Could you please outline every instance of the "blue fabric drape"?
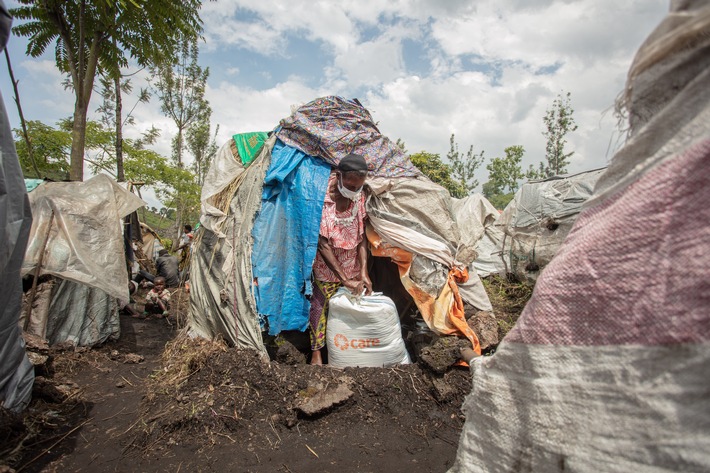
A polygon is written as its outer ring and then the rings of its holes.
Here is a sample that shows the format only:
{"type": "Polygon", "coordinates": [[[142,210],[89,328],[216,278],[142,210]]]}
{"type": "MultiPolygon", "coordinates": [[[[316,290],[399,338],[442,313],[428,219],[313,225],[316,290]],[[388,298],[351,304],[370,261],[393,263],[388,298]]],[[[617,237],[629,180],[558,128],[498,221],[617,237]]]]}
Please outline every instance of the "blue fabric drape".
{"type": "Polygon", "coordinates": [[[316,256],[322,208],[331,168],[322,160],[308,155],[277,140],[272,152],[272,160],[264,180],[261,209],[256,218],[252,233],[254,244],[252,255],[253,274],[257,282],[254,289],[258,312],[268,320],[270,335],[275,335],[284,330],[306,330],[308,326],[309,297],[312,290],[310,281],[313,262],[316,256]]]}

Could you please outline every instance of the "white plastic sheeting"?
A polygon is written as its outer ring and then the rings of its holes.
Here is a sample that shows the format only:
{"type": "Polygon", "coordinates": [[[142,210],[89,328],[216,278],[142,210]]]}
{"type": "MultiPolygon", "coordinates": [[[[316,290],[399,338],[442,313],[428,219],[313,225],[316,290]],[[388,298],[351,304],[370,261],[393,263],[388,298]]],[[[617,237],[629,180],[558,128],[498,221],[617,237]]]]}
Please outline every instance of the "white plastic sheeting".
{"type": "Polygon", "coordinates": [[[21,275],[33,274],[40,257],[47,234],[49,234],[40,274],[48,274],[99,289],[113,297],[128,300],[128,276],[125,263],[122,218],[143,206],[145,202],[119,185],[107,175],[97,175],[84,182],[54,183],[45,183],[30,193],[29,198],[34,218],[21,275]]]}
{"type": "Polygon", "coordinates": [[[587,472],[703,472],[710,471],[710,325],[710,206],[710,5],[705,1],[672,2],[673,10],[640,48],[630,70],[624,106],[630,115],[631,132],[626,144],[614,157],[561,248],[537,281],[534,294],[515,326],[491,357],[479,358],[472,363],[473,389],[463,405],[466,419],[453,472],[564,471],[587,472]]]}
{"type": "Polygon", "coordinates": [[[400,364],[409,364],[410,360],[402,336],[397,310],[391,299],[381,294],[373,294],[369,296],[353,296],[346,288],[341,288],[330,300],[328,322],[326,333],[329,366],[339,368],[350,366],[369,367],[390,367],[400,364]]]}

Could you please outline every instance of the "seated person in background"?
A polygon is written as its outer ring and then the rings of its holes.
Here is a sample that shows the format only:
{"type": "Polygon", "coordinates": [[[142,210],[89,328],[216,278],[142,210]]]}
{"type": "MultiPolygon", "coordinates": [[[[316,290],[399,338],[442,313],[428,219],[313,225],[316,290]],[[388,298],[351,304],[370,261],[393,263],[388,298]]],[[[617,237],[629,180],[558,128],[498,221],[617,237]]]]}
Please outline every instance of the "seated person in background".
{"type": "Polygon", "coordinates": [[[169,308],[170,294],[169,290],[165,288],[165,278],[161,277],[156,277],[153,281],[154,286],[146,295],[146,299],[144,315],[156,314],[157,318],[167,317],[169,314],[168,310],[169,308]]]}
{"type": "MultiPolygon", "coordinates": [[[[160,249],[158,258],[156,260],[157,276],[164,278],[166,287],[177,287],[179,284],[178,259],[174,256],[170,255],[166,249],[160,249]]],[[[134,277],[135,282],[140,282],[146,280],[153,282],[156,277],[144,270],[139,270],[138,274],[134,277]]]]}
{"type": "Polygon", "coordinates": [[[142,315],[131,306],[131,301],[130,297],[137,289],[138,284],[134,281],[130,281],[128,286],[129,290],[129,300],[118,300],[119,310],[135,318],[140,318],[142,315]]]}

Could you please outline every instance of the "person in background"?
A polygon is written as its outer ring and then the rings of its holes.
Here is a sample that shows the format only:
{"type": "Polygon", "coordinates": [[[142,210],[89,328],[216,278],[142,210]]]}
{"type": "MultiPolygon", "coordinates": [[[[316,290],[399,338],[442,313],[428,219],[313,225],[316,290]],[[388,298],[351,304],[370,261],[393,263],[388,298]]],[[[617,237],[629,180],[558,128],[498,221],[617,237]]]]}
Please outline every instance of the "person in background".
{"type": "Polygon", "coordinates": [[[138,287],[138,283],[129,279],[128,290],[129,288],[129,297],[128,301],[119,299],[118,302],[119,306],[119,310],[132,317],[137,318],[141,318],[141,314],[137,311],[131,306],[131,300],[130,296],[135,293],[138,287]]]}
{"type": "Polygon", "coordinates": [[[194,237],[191,225],[187,224],[183,226],[183,233],[180,238],[177,251],[181,252],[179,263],[179,270],[184,277],[182,278],[186,281],[189,270],[189,263],[191,251],[191,247],[194,237]]]}
{"type": "Polygon", "coordinates": [[[323,207],[317,253],[313,268],[314,286],[309,317],[311,348],[312,352],[311,364],[322,365],[321,349],[325,346],[325,338],[328,306],[329,299],[342,285],[355,294],[372,293],[372,284],[367,272],[367,242],[365,238],[365,229],[366,215],[363,188],[367,175],[367,164],[363,156],[355,154],[349,154],[342,159],[330,177],[323,207]]]}
{"type": "Polygon", "coordinates": [[[164,277],[156,277],[153,282],[154,286],[146,295],[145,311],[144,311],[143,315],[154,315],[158,318],[168,317],[169,313],[170,292],[165,286],[166,282],[164,277]]]}
{"type": "MultiPolygon", "coordinates": [[[[178,272],[179,263],[177,258],[169,253],[166,249],[161,249],[155,263],[156,263],[156,268],[157,276],[164,278],[167,287],[177,287],[179,284],[179,270],[178,272]]],[[[133,280],[139,283],[145,280],[149,281],[153,283],[156,276],[146,271],[141,269],[133,280]]]]}

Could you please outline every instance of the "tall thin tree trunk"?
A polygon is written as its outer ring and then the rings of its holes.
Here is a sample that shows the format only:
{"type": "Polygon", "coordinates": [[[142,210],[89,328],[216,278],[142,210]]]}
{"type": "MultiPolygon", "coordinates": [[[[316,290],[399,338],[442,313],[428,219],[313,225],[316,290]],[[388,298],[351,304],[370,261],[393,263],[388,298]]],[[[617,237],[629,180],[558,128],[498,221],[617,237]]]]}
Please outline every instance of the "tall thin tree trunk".
{"type": "Polygon", "coordinates": [[[18,86],[18,81],[15,79],[9,55],[7,48],[4,49],[5,55],[9,73],[13,87],[15,96],[14,99],[17,107],[23,133],[23,137],[26,143],[29,158],[37,177],[41,179],[42,177],[35,160],[33,150],[31,139],[28,133],[26,123],[21,105],[18,86]]]}
{"type": "Polygon", "coordinates": [[[72,131],[72,143],[70,161],[70,181],[83,181],[83,169],[87,115],[87,106],[81,98],[76,98],[74,116],[72,131]]]}
{"type": "Polygon", "coordinates": [[[115,90],[116,110],[115,127],[116,125],[116,141],[115,145],[116,149],[117,173],[117,180],[121,182],[125,181],[124,166],[122,150],[122,145],[123,141],[122,136],[122,104],[120,84],[120,75],[117,75],[114,79],[115,90]]]}

